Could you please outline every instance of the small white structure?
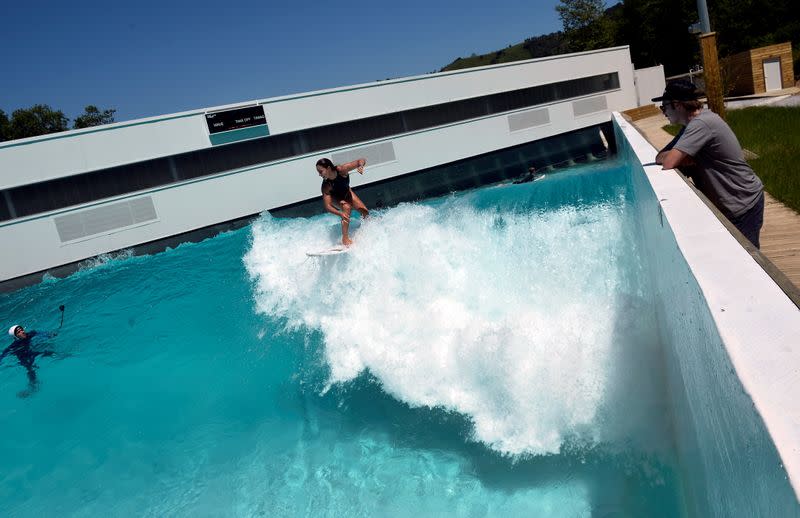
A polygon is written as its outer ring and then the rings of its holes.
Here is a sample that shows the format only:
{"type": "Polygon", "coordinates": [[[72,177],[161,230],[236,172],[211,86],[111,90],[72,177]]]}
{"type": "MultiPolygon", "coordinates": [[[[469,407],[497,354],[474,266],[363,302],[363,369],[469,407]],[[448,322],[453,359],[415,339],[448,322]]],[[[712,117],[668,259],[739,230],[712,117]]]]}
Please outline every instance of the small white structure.
{"type": "Polygon", "coordinates": [[[781,62],[780,58],[771,58],[763,61],[763,70],[765,82],[765,90],[768,92],[782,89],[782,79],[781,62]]]}
{"type": "Polygon", "coordinates": [[[653,104],[651,99],[660,96],[664,91],[666,84],[663,65],[657,65],[657,66],[635,70],[634,72],[638,106],[643,106],[653,104]]]}

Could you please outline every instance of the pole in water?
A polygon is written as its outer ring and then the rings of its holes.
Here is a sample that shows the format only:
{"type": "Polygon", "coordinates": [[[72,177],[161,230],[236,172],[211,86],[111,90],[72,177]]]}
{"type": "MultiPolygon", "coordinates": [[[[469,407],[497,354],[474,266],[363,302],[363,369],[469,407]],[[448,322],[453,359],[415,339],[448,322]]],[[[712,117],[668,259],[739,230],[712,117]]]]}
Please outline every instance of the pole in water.
{"type": "Polygon", "coordinates": [[[59,309],[61,313],[61,321],[59,327],[60,329],[63,325],[63,323],[65,307],[63,304],[59,306],[59,309]]]}

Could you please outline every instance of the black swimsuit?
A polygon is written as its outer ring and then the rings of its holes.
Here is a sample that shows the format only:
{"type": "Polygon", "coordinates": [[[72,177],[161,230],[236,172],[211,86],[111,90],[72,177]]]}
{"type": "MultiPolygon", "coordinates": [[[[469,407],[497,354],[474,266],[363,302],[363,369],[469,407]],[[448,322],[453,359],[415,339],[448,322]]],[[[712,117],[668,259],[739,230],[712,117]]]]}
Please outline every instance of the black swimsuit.
{"type": "Polygon", "coordinates": [[[337,172],[336,178],[332,180],[324,179],[322,185],[322,192],[325,193],[326,184],[330,186],[329,194],[338,202],[345,201],[352,202],[352,198],[349,185],[350,180],[349,176],[343,176],[337,172]]]}

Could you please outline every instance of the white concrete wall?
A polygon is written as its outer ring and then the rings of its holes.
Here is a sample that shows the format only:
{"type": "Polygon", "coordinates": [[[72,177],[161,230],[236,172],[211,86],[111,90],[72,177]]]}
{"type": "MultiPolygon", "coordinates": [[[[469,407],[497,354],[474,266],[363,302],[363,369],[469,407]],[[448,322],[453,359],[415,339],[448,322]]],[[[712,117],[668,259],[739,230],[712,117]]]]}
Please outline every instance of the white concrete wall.
{"type": "Polygon", "coordinates": [[[800,399],[796,396],[800,381],[800,311],[729,233],[675,171],[662,171],[659,165],[640,166],[653,161],[657,151],[617,114],[619,151],[633,164],[632,181],[641,212],[639,219],[651,269],[660,334],[665,351],[674,432],[689,511],[691,516],[800,516],[798,497],[800,484],[800,399]]]}
{"type": "MultiPolygon", "coordinates": [[[[357,149],[365,143],[322,153],[309,154],[275,162],[262,166],[251,167],[152,189],[93,203],[0,223],[0,242],[26,242],[26,246],[4,256],[0,264],[0,280],[6,280],[106,253],[250,215],[320,196],[319,181],[315,168],[316,159],[342,150],[357,149]],[[152,196],[159,221],[92,236],[76,242],[61,243],[56,228],[54,218],[144,195],[152,196]]],[[[572,100],[548,106],[550,124],[513,132],[509,131],[508,113],[430,130],[423,130],[392,139],[384,139],[395,146],[396,161],[372,167],[368,165],[365,175],[353,175],[351,183],[353,187],[512,146],[608,121],[610,116],[609,111],[601,111],[576,119],[572,112],[572,100]]]]}
{"type": "Polygon", "coordinates": [[[0,143],[0,189],[4,189],[87,172],[209,147],[210,142],[203,112],[196,112],[162,118],[155,118],[71,131],[45,136],[0,143]]]}
{"type": "Polygon", "coordinates": [[[263,101],[271,132],[279,133],[350,120],[354,118],[378,115],[428,105],[449,102],[501,92],[613,72],[619,73],[620,89],[607,95],[610,110],[622,110],[636,106],[635,90],[628,47],[617,48],[557,56],[381,82],[263,101]]]}
{"type": "Polygon", "coordinates": [[[638,106],[653,104],[652,98],[660,96],[664,91],[666,84],[663,65],[660,65],[652,67],[634,70],[636,91],[638,102],[638,106]]]}
{"type": "MultiPolygon", "coordinates": [[[[417,107],[612,72],[619,74],[620,88],[603,94],[584,96],[579,103],[602,97],[607,109],[575,117],[573,99],[431,129],[391,139],[398,160],[368,169],[368,175],[354,178],[353,187],[609,121],[610,111],[635,106],[636,98],[628,47],[616,48],[369,84],[263,100],[271,135],[417,107]],[[550,123],[513,132],[509,130],[508,115],[532,110],[547,110],[550,123]]],[[[0,261],[0,281],[6,280],[253,214],[319,196],[319,184],[313,163],[320,157],[359,146],[338,148],[152,189],[78,206],[0,223],[0,241],[17,242],[24,238],[29,245],[0,261]],[[78,241],[61,242],[53,219],[143,195],[152,196],[158,220],[99,234],[78,241]]],[[[0,144],[0,189],[203,148],[211,147],[203,110],[0,144]]]]}
{"type": "Polygon", "coordinates": [[[637,105],[629,47],[614,48],[443,73],[420,76],[346,87],[204,109],[14,141],[0,144],[0,189],[8,188],[84,172],[211,147],[204,115],[206,111],[212,111],[244,105],[263,104],[270,133],[277,134],[344,121],[543,84],[618,71],[621,89],[606,94],[609,110],[624,110],[637,105]]]}

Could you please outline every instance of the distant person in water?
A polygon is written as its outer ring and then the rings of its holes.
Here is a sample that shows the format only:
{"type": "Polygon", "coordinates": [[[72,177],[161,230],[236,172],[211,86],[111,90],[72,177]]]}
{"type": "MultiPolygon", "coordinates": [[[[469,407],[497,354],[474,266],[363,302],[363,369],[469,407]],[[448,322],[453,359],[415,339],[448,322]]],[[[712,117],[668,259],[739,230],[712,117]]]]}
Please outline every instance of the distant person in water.
{"type": "Polygon", "coordinates": [[[535,166],[528,167],[528,171],[512,182],[515,184],[525,183],[538,180],[544,178],[544,173],[537,173],[535,166]]]}
{"type": "MultiPolygon", "coordinates": [[[[13,337],[14,341],[0,353],[0,363],[7,355],[12,355],[16,356],[19,364],[26,369],[29,384],[27,390],[18,393],[18,397],[27,397],[34,393],[38,388],[38,379],[35,371],[38,367],[34,363],[37,356],[49,357],[55,355],[54,351],[38,347],[41,340],[46,340],[57,336],[57,331],[43,332],[39,332],[32,330],[27,332],[21,325],[13,325],[8,329],[8,334],[13,337]]],[[[59,308],[62,316],[60,328],[63,323],[64,306],[62,304],[59,308]]]]}
{"type": "Polygon", "coordinates": [[[342,234],[342,245],[349,246],[353,243],[349,236],[349,228],[350,216],[353,209],[357,210],[363,217],[367,217],[369,212],[365,205],[349,186],[349,173],[355,169],[362,175],[367,161],[363,158],[340,165],[334,165],[330,159],[324,158],[315,163],[319,176],[323,178],[321,189],[325,210],[341,218],[342,234]]]}
{"type": "Polygon", "coordinates": [[[27,375],[29,384],[28,390],[19,393],[19,397],[27,397],[38,389],[38,382],[35,370],[37,366],[33,364],[37,356],[41,356],[45,357],[54,355],[54,351],[48,350],[38,350],[33,347],[33,337],[50,338],[56,335],[56,333],[41,332],[34,331],[26,332],[22,326],[16,325],[9,328],[9,334],[14,338],[14,342],[5,349],[0,355],[0,361],[8,355],[13,355],[17,357],[19,364],[27,370],[27,375]]]}

